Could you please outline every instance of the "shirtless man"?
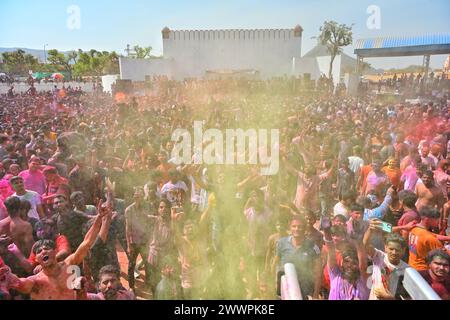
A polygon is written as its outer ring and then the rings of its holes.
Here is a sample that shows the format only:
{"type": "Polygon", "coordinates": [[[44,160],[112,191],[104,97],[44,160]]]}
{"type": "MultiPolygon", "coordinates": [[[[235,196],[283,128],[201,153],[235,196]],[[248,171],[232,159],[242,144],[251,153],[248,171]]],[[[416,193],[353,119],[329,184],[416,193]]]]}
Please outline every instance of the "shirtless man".
{"type": "Polygon", "coordinates": [[[5,205],[7,209],[10,218],[9,229],[9,233],[13,241],[19,249],[25,256],[29,256],[32,247],[34,243],[32,226],[28,222],[23,220],[20,215],[21,205],[21,201],[18,197],[12,196],[5,200],[5,205]]]}
{"type": "Polygon", "coordinates": [[[422,180],[423,184],[417,184],[415,190],[416,195],[417,194],[418,198],[416,206],[419,211],[423,206],[427,206],[436,207],[440,210],[442,209],[445,202],[445,198],[442,192],[441,188],[434,183],[434,173],[430,170],[428,170],[423,173],[422,180]]]}
{"type": "Polygon", "coordinates": [[[42,267],[42,271],[35,275],[25,278],[19,278],[10,272],[8,267],[0,268],[0,278],[5,276],[9,279],[10,287],[24,294],[30,294],[32,300],[77,300],[77,293],[72,288],[73,283],[70,278],[73,277],[71,267],[80,265],[96,240],[102,224],[102,219],[107,215],[111,214],[111,208],[102,208],[101,200],[97,208],[99,213],[95,218],[94,223],[85,236],[84,240],[74,253],[69,256],[62,262],[57,262],[56,258],[55,243],[50,240],[40,240],[34,245],[33,250],[36,255],[36,260],[42,267]]]}

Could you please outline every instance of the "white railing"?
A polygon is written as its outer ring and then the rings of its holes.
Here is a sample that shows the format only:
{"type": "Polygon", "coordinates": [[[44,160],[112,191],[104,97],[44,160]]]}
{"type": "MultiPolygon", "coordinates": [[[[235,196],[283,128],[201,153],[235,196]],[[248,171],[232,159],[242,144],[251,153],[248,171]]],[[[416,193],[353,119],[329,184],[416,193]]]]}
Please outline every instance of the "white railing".
{"type": "MultiPolygon", "coordinates": [[[[419,273],[419,272],[410,267],[405,269],[403,285],[412,300],[442,300],[437,294],[419,273]]],[[[292,263],[286,263],[284,266],[284,275],[281,276],[280,282],[281,300],[303,300],[295,267],[292,263]]]]}
{"type": "Polygon", "coordinates": [[[406,268],[403,281],[403,285],[406,290],[412,299],[413,300],[442,300],[431,287],[419,273],[415,269],[411,268],[406,268]]]}
{"type": "Polygon", "coordinates": [[[303,300],[298,279],[294,264],[290,263],[286,263],[284,266],[284,274],[281,278],[281,300],[303,300]]]}

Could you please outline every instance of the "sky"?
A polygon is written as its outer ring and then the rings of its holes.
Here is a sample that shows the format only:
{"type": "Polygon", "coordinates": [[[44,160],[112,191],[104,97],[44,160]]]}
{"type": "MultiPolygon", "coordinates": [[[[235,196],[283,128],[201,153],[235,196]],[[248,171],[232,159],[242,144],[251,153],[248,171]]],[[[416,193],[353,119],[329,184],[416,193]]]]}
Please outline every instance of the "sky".
{"type": "MultiPolygon", "coordinates": [[[[299,23],[304,28],[302,42],[302,55],[315,46],[317,40],[311,38],[319,34],[319,29],[325,20],[332,20],[349,25],[353,24],[353,39],[386,36],[403,36],[442,33],[450,33],[450,0],[287,0],[167,0],[163,1],[147,0],[108,1],[104,0],[13,0],[0,0],[0,47],[22,47],[34,49],[55,49],[62,50],[91,49],[113,51],[124,54],[126,45],[152,46],[154,55],[162,54],[161,30],[166,26],[172,29],[221,29],[292,28],[299,23]],[[373,14],[367,11],[369,6],[377,6],[379,10],[379,28],[368,27],[367,22],[373,14]]],[[[422,57],[372,59],[366,60],[377,68],[404,67],[412,64],[422,64],[422,57]]],[[[431,57],[431,67],[441,68],[446,57],[441,55],[431,57]]],[[[348,46],[343,51],[353,56],[353,46],[348,46]]]]}

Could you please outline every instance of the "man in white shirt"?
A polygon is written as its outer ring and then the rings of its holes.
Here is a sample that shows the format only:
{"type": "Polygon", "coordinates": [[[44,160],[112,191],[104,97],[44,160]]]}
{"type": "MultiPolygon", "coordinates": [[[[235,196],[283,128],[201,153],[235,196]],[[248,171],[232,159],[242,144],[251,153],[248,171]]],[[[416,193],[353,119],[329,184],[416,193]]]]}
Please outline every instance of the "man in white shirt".
{"type": "Polygon", "coordinates": [[[354,201],[355,195],[351,192],[344,192],[342,195],[342,199],[337,203],[336,204],[333,209],[333,216],[339,215],[343,215],[344,216],[348,219],[349,218],[350,208],[351,203],[354,201]]]}
{"type": "Polygon", "coordinates": [[[353,155],[348,157],[349,163],[349,167],[354,174],[355,174],[355,182],[356,180],[357,182],[361,167],[364,166],[364,161],[361,157],[361,147],[359,146],[355,146],[352,148],[353,154],[353,155]]]}
{"type": "Polygon", "coordinates": [[[384,252],[373,247],[371,243],[371,239],[374,234],[383,232],[381,228],[382,221],[378,219],[371,220],[368,228],[364,236],[363,242],[366,248],[367,253],[373,261],[372,270],[367,269],[373,275],[368,279],[372,279],[368,284],[371,288],[369,300],[389,300],[400,299],[400,296],[406,297],[406,292],[402,285],[402,279],[406,268],[410,267],[408,264],[401,260],[405,253],[407,246],[405,239],[396,233],[390,233],[386,238],[384,252]]]}
{"type": "Polygon", "coordinates": [[[28,211],[28,216],[37,219],[41,219],[45,217],[44,209],[43,209],[41,196],[36,192],[25,189],[23,177],[15,176],[10,179],[10,182],[15,192],[12,196],[16,196],[22,200],[26,200],[31,203],[31,208],[29,212],[28,211]]]}
{"type": "Polygon", "coordinates": [[[184,181],[182,181],[179,172],[175,169],[170,169],[168,175],[169,173],[169,182],[168,182],[162,186],[161,191],[162,195],[165,195],[168,200],[173,204],[178,203],[176,202],[183,203],[184,201],[184,196],[188,189],[184,181]]]}

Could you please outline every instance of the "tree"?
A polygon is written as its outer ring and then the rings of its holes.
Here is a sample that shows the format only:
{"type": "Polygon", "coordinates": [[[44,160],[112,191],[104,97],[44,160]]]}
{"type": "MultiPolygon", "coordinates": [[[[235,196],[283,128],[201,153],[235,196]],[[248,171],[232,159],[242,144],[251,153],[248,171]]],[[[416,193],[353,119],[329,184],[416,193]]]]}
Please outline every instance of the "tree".
{"type": "Polygon", "coordinates": [[[352,26],[348,26],[344,24],[339,24],[334,21],[325,21],[323,25],[320,28],[319,43],[326,46],[331,56],[328,78],[332,80],[332,67],[335,57],[342,52],[342,48],[352,43],[352,26]]]}
{"type": "Polygon", "coordinates": [[[94,76],[100,76],[104,74],[115,74],[119,73],[119,58],[116,52],[101,51],[103,52],[92,49],[90,51],[84,52],[81,50],[78,51],[78,57],[77,62],[74,66],[74,73],[78,76],[85,76],[89,75],[94,76]]]}
{"type": "Polygon", "coordinates": [[[76,59],[78,55],[76,51],[72,51],[70,52],[66,55],[63,53],[59,52],[55,49],[52,49],[48,51],[48,56],[47,60],[53,65],[59,67],[68,72],[69,72],[70,78],[72,77],[73,66],[76,62],[76,59]]]}
{"type": "Polygon", "coordinates": [[[6,52],[2,53],[2,56],[4,64],[5,71],[17,74],[24,75],[28,74],[28,71],[36,68],[39,64],[37,58],[30,54],[26,54],[24,50],[20,49],[12,52],[6,52]]]}
{"type": "Polygon", "coordinates": [[[103,71],[106,74],[119,74],[120,70],[119,69],[119,58],[118,54],[114,51],[110,52],[105,58],[104,66],[103,71]]]}

